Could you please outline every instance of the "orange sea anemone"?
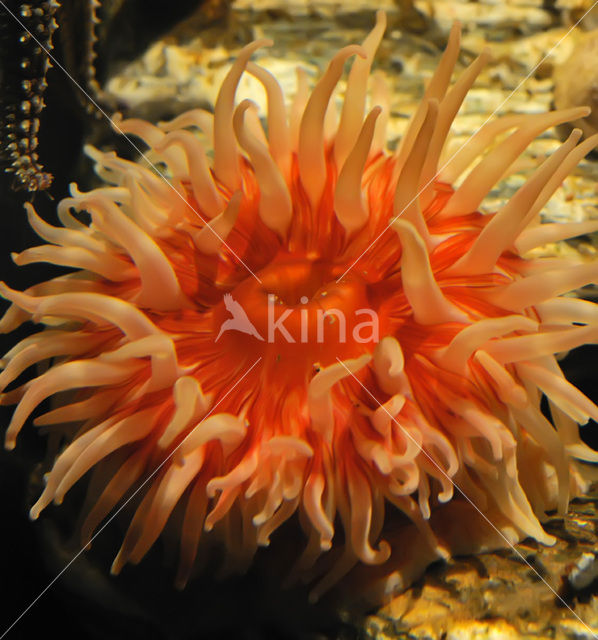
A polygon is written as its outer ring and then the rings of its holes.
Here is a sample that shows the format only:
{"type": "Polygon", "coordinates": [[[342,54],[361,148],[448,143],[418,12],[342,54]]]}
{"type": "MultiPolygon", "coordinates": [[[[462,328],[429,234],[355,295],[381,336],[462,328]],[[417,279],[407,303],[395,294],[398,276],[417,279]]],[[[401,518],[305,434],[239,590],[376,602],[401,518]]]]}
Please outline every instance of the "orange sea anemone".
{"type": "Polygon", "coordinates": [[[459,27],[454,27],[442,59],[395,153],[384,148],[388,93],[379,81],[374,90],[374,108],[365,116],[370,67],[386,26],[383,12],[362,45],[342,48],[309,95],[304,74],[289,111],[275,77],[249,59],[265,40],[244,47],[223,82],[212,114],[196,109],[158,126],[136,119],[116,120],[116,128],[145,142],[152,168],[93,148],[87,150],[106,185],[83,194],[74,186],[57,208],[62,227],[50,226],[26,204],[30,224],[47,243],[13,256],[18,265],[41,261],[75,268],[74,272],[18,292],[2,284],[0,291],[12,303],[0,326],[7,333],[29,319],[46,327],[9,350],[3,361],[2,389],[35,363],[48,361],[47,370],[3,396],[3,404],[17,404],[5,438],[9,449],[36,405],[56,394],[54,407],[34,420],[64,442],[30,515],[34,519],[92,469],[81,536],[84,545],[115,507],[137,490],[133,516],[111,571],[141,560],[170,521],[176,525],[180,543],[177,585],[186,585],[200,550],[221,544],[230,569],[243,570],[283,523],[292,520],[305,534],[305,549],[291,573],[312,578],[316,598],[357,565],[380,565],[382,593],[404,586],[433,558],[531,537],[547,545],[554,541],[539,524],[548,509],[566,512],[570,498],[585,488],[572,458],[597,461],[598,456],[579,441],[578,425],[598,416],[598,408],[565,379],[553,355],[598,339],[598,306],[563,294],[597,279],[597,262],[525,257],[532,247],[598,229],[598,222],[539,225],[539,212],[568,173],[598,142],[597,135],[580,144],[578,130],[537,168],[506,205],[493,215],[478,212],[481,202],[535,137],[552,126],[587,115],[586,108],[492,118],[455,156],[447,157],[446,142],[454,116],[489,56],[486,50],[449,86],[459,51],[459,27]],[[236,86],[246,71],[264,85],[268,107],[263,123],[251,100],[235,105],[236,86]],[[350,57],[352,62],[338,123],[331,107],[331,95],[350,57]],[[539,409],[546,396],[554,426],[539,409]],[[476,507],[493,523],[480,522],[476,507]]]}

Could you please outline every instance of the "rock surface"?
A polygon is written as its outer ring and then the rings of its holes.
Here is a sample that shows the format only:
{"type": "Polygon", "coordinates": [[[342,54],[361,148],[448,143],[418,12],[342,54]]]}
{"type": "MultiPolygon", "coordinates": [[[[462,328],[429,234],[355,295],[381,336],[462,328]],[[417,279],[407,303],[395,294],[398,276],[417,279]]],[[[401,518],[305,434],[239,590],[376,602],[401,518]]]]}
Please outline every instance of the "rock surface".
{"type": "Polygon", "coordinates": [[[545,547],[529,541],[516,545],[515,549],[450,560],[447,564],[430,568],[423,579],[365,621],[366,637],[373,640],[533,640],[589,640],[598,634],[598,584],[594,580],[586,589],[577,590],[570,584],[570,578],[583,555],[598,552],[598,485],[587,498],[574,501],[566,518],[550,517],[544,528],[558,539],[554,547],[545,547]]]}

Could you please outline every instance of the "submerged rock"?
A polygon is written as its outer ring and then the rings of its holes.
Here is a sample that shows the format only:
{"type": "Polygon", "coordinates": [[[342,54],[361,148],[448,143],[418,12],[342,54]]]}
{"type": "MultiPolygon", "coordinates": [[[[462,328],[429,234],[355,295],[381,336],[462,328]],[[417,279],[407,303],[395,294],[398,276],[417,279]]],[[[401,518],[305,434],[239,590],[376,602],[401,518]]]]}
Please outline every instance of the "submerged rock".
{"type": "Polygon", "coordinates": [[[577,127],[581,128],[586,138],[598,132],[598,29],[585,34],[576,46],[568,59],[556,68],[554,74],[554,102],[557,109],[581,105],[590,107],[592,111],[587,117],[570,123],[571,127],[577,127]]]}
{"type": "Polygon", "coordinates": [[[553,515],[544,524],[546,530],[558,539],[554,546],[546,547],[529,540],[517,545],[513,549],[454,559],[431,568],[420,581],[365,621],[366,638],[373,640],[577,640],[589,640],[598,634],[598,580],[579,581],[576,588],[571,582],[584,558],[598,549],[598,485],[595,485],[587,497],[573,502],[565,519],[553,515]]]}

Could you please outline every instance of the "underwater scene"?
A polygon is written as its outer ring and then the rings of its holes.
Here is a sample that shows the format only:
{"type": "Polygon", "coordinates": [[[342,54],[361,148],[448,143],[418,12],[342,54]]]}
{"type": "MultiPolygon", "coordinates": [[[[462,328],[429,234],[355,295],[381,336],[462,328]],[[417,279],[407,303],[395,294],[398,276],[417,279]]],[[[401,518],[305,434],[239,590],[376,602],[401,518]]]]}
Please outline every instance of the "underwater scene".
{"type": "Polygon", "coordinates": [[[36,0],[0,0],[0,378],[2,531],[0,638],[59,637],[161,640],[590,640],[598,633],[598,0],[36,0]]]}

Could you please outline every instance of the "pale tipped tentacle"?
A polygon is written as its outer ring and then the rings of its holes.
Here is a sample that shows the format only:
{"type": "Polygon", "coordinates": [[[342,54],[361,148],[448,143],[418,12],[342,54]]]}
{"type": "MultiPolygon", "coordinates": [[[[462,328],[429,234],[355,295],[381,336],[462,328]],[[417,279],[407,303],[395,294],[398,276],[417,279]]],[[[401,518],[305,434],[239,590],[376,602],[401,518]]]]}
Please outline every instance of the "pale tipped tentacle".
{"type": "Polygon", "coordinates": [[[474,355],[474,361],[482,367],[486,373],[492,380],[497,394],[500,400],[506,404],[515,406],[522,408],[526,406],[529,401],[527,393],[523,387],[516,381],[511,373],[484,350],[478,349],[474,355]]]}
{"type": "Polygon", "coordinates": [[[439,161],[453,122],[466,96],[476,79],[491,58],[490,49],[484,49],[481,53],[461,75],[445,97],[440,103],[438,116],[434,133],[431,140],[422,171],[420,186],[423,191],[421,198],[423,209],[430,203],[434,189],[434,181],[437,177],[439,161]]]}
{"type": "Polygon", "coordinates": [[[40,318],[46,315],[67,318],[87,319],[100,324],[110,324],[117,327],[131,340],[160,332],[159,330],[142,311],[132,304],[126,301],[100,293],[90,292],[61,293],[36,297],[12,290],[3,283],[0,283],[0,294],[34,316],[40,318]]]}
{"type": "Polygon", "coordinates": [[[123,206],[123,210],[149,235],[155,237],[161,237],[164,233],[168,234],[172,224],[171,214],[180,202],[173,207],[172,203],[166,204],[161,202],[150,194],[143,183],[133,175],[126,177],[124,183],[128,193],[129,199],[113,199],[114,202],[120,201],[123,206]]]}
{"type": "Polygon", "coordinates": [[[42,262],[89,271],[114,282],[128,281],[136,276],[136,270],[125,260],[115,255],[110,255],[110,252],[100,253],[81,247],[67,247],[48,245],[43,245],[26,249],[20,253],[12,253],[11,257],[16,265],[21,266],[42,262]]]}
{"type": "Polygon", "coordinates": [[[489,149],[502,134],[531,122],[534,116],[527,114],[513,114],[494,119],[489,118],[468,139],[455,150],[446,148],[446,152],[451,156],[445,159],[441,153],[441,167],[438,173],[439,181],[450,184],[455,184],[473,161],[489,149]]]}
{"type": "Polygon", "coordinates": [[[512,315],[480,320],[464,328],[453,338],[449,345],[438,353],[437,360],[442,366],[458,373],[464,373],[466,365],[470,357],[489,340],[515,332],[536,332],[539,324],[530,318],[518,315],[512,315]]]}
{"type": "Polygon", "coordinates": [[[41,496],[30,510],[29,515],[30,519],[35,520],[38,518],[42,510],[51,503],[54,498],[54,493],[58,485],[73,463],[84,450],[100,435],[107,430],[118,421],[119,416],[113,415],[101,422],[78,437],[59,455],[47,477],[45,486],[41,496]]]}
{"type": "Polygon", "coordinates": [[[324,133],[324,118],[333,90],[341,76],[344,63],[350,56],[357,55],[366,59],[366,53],[361,46],[351,45],[340,50],[330,62],[326,71],[315,87],[305,107],[300,127],[298,145],[298,155],[299,171],[302,183],[313,209],[318,205],[327,180],[327,170],[325,156],[324,133]]]}
{"type": "Polygon", "coordinates": [[[91,251],[105,254],[108,250],[105,242],[98,238],[93,236],[88,227],[82,227],[82,229],[73,229],[61,227],[54,227],[43,220],[37,213],[31,203],[25,203],[24,205],[29,223],[32,228],[37,234],[41,238],[54,245],[58,245],[62,247],[79,247],[91,251]]]}
{"type": "Polygon", "coordinates": [[[243,420],[238,416],[226,413],[217,413],[207,417],[199,422],[187,435],[178,449],[176,455],[178,462],[182,461],[196,450],[213,440],[219,440],[224,447],[228,449],[236,447],[242,441],[246,434],[247,426],[243,420]]]}
{"type": "MultiPolygon", "coordinates": [[[[85,145],[83,149],[85,154],[95,161],[95,170],[99,177],[109,184],[118,187],[122,186],[128,177],[133,176],[141,182],[153,196],[163,201],[169,201],[176,190],[173,185],[163,175],[156,171],[142,166],[135,162],[118,157],[115,152],[103,152],[90,145],[85,145]]],[[[71,184],[71,191],[76,191],[76,185],[71,184]]],[[[79,194],[73,193],[74,198],[79,194]]]]}
{"type": "Polygon", "coordinates": [[[351,549],[361,561],[367,564],[383,564],[390,556],[390,546],[385,540],[379,541],[377,551],[371,545],[370,540],[372,521],[372,493],[369,480],[357,465],[348,463],[347,474],[347,487],[350,516],[349,522],[345,524],[350,539],[351,549]]]}
{"type": "MultiPolygon", "coordinates": [[[[549,546],[554,544],[555,538],[545,532],[533,511],[526,495],[517,480],[509,476],[506,470],[501,466],[497,477],[480,472],[478,473],[479,481],[486,492],[490,494],[501,512],[510,520],[513,525],[527,536],[531,536],[541,543],[549,546]]],[[[514,538],[513,543],[518,539],[514,538]]]]}
{"type": "Polygon", "coordinates": [[[322,505],[322,498],[325,487],[325,481],[322,475],[315,476],[311,475],[306,479],[305,488],[303,494],[303,506],[313,528],[313,533],[310,539],[310,543],[304,553],[303,557],[299,559],[298,566],[304,567],[313,565],[315,559],[321,551],[326,551],[330,549],[332,545],[332,539],[334,535],[334,529],[331,518],[326,513],[322,505]]]}
{"type": "Polygon", "coordinates": [[[86,472],[116,450],[130,443],[142,440],[153,430],[157,418],[155,409],[151,408],[138,412],[120,420],[97,436],[73,461],[69,469],[62,477],[53,492],[53,500],[59,505],[68,491],[86,472]]]}
{"type": "Polygon", "coordinates": [[[188,376],[184,376],[177,379],[173,388],[173,396],[175,404],[175,410],[172,417],[166,426],[157,444],[160,448],[164,449],[170,446],[173,442],[192,422],[196,422],[202,418],[207,413],[212,398],[203,394],[200,384],[195,378],[188,376]]]}
{"type": "Polygon", "coordinates": [[[113,115],[111,122],[113,129],[120,134],[131,135],[139,138],[148,146],[150,150],[144,153],[144,159],[149,159],[149,155],[154,150],[159,152],[161,157],[165,162],[173,174],[177,174],[181,172],[184,165],[183,158],[178,150],[165,148],[159,149],[160,144],[164,138],[165,134],[163,130],[145,120],[134,118],[122,119],[122,115],[118,113],[113,115]]]}
{"type": "Polygon", "coordinates": [[[598,277],[598,265],[594,262],[584,263],[566,268],[537,273],[520,279],[484,294],[484,297],[494,304],[513,311],[519,311],[545,301],[596,281],[598,277]]]}
{"type": "Polygon", "coordinates": [[[471,247],[447,272],[461,274],[465,273],[470,274],[489,272],[493,270],[502,253],[512,247],[521,229],[525,224],[526,216],[547,182],[577,143],[581,136],[581,130],[575,130],[563,145],[546,160],[511,198],[508,203],[497,212],[480,233],[471,247]]]}
{"type": "Polygon", "coordinates": [[[141,281],[141,290],[138,297],[138,303],[160,310],[173,310],[185,305],[185,298],[177,279],[173,266],[157,243],[129,218],[114,203],[104,199],[91,196],[80,204],[90,211],[95,226],[124,247],[137,267],[141,281]]]}
{"type": "Polygon", "coordinates": [[[483,159],[478,163],[452,196],[442,211],[442,216],[446,218],[475,211],[492,188],[527,147],[541,132],[549,128],[584,116],[588,114],[587,108],[581,107],[535,115],[532,121],[524,124],[513,134],[504,140],[483,159]]]}
{"type": "MultiPolygon", "coordinates": [[[[527,214],[523,226],[530,228],[538,222],[537,218],[540,211],[564,180],[586,155],[598,146],[598,133],[584,140],[576,147],[571,151],[547,182],[536,201],[527,214]]],[[[578,129],[573,131],[579,131],[578,129]]]]}
{"type": "Polygon", "coordinates": [[[224,199],[216,187],[212,178],[206,154],[202,146],[197,139],[191,132],[179,130],[166,134],[156,150],[166,149],[173,145],[179,145],[185,153],[188,167],[188,173],[193,190],[193,194],[199,206],[201,212],[211,219],[221,213],[225,206],[224,199]]]}
{"type": "Polygon", "coordinates": [[[184,492],[200,471],[204,461],[204,457],[201,452],[197,452],[189,457],[183,467],[170,466],[158,482],[158,489],[152,497],[151,504],[149,508],[140,519],[137,527],[133,527],[133,522],[127,534],[119,555],[120,563],[127,561],[137,565],[149,550],[164,528],[169,517],[184,492]]]}
{"type": "Polygon", "coordinates": [[[336,137],[334,144],[334,153],[336,166],[340,170],[343,166],[352,149],[355,147],[362,125],[366,102],[367,84],[373,59],[382,39],[386,26],[386,13],[380,9],[376,14],[376,24],[362,44],[366,57],[358,58],[354,61],[347,80],[347,86],[336,137]]]}
{"type": "Polygon", "coordinates": [[[171,120],[158,123],[158,127],[163,131],[167,133],[174,131],[191,127],[198,128],[209,140],[213,144],[214,115],[208,111],[201,109],[191,109],[177,116],[171,120]]]}
{"type": "Polygon", "coordinates": [[[446,298],[434,277],[425,243],[413,224],[406,220],[399,218],[392,223],[392,227],[397,233],[400,239],[402,247],[401,269],[403,288],[417,322],[427,325],[445,322],[467,322],[467,316],[446,298]]]}
{"type": "Polygon", "coordinates": [[[578,389],[565,379],[564,375],[557,369],[558,373],[534,362],[519,362],[516,366],[518,372],[523,379],[533,382],[552,402],[579,424],[585,424],[591,419],[598,421],[598,407],[578,389]]]}
{"type": "Polygon", "coordinates": [[[144,337],[127,343],[111,351],[105,352],[97,357],[103,361],[117,363],[139,358],[150,357],[151,367],[151,375],[146,391],[153,391],[171,387],[180,376],[184,375],[185,370],[179,366],[174,342],[172,338],[164,334],[157,334],[144,337]]]}
{"type": "Polygon", "coordinates": [[[546,452],[548,460],[554,467],[557,475],[558,483],[558,494],[557,507],[560,515],[566,514],[569,502],[569,466],[564,448],[552,424],[544,417],[539,409],[535,407],[528,407],[524,410],[513,407],[512,411],[514,416],[526,430],[546,452]]]}
{"type": "Polygon", "coordinates": [[[244,114],[249,109],[257,109],[256,105],[248,100],[244,100],[235,111],[233,122],[235,133],[240,144],[250,157],[254,169],[260,192],[259,215],[264,224],[284,238],[292,219],[293,207],[290,194],[285,182],[284,178],[266,147],[254,136],[248,132],[244,124],[244,114]]]}
{"type": "Polygon", "coordinates": [[[570,297],[558,297],[535,305],[535,309],[541,321],[545,325],[589,324],[598,325],[598,306],[594,303],[588,300],[581,299],[570,297]]]}
{"type": "Polygon", "coordinates": [[[196,248],[201,252],[207,255],[218,255],[222,247],[233,228],[237,219],[243,198],[243,191],[237,191],[231,198],[223,212],[211,220],[202,228],[193,235],[193,241],[196,248]]]}
{"type": "MultiPolygon", "coordinates": [[[[211,530],[218,521],[224,517],[241,491],[243,483],[253,476],[259,464],[258,453],[255,449],[245,456],[234,468],[224,475],[215,477],[210,480],[206,486],[207,493],[210,498],[214,498],[219,492],[220,494],[216,503],[208,515],[206,519],[205,527],[206,531],[211,530]]],[[[236,433],[232,436],[236,439],[236,433]]]]}
{"type": "Polygon", "coordinates": [[[541,333],[512,337],[508,337],[493,341],[485,346],[486,351],[501,364],[530,360],[540,357],[568,351],[584,344],[598,344],[598,326],[592,324],[591,326],[573,327],[562,330],[549,331],[541,333]]]}
{"type": "Polygon", "coordinates": [[[420,129],[415,137],[413,147],[407,158],[405,165],[401,171],[396,186],[393,207],[393,222],[400,218],[410,222],[417,230],[420,237],[430,246],[430,241],[428,229],[422,213],[419,201],[419,186],[421,178],[421,173],[435,129],[438,113],[438,103],[436,99],[431,99],[427,103],[420,129]]]}
{"type": "Polygon", "coordinates": [[[524,230],[515,241],[514,246],[521,255],[535,248],[549,243],[553,243],[583,235],[595,233],[598,229],[598,220],[587,220],[587,221],[575,223],[546,223],[524,230]]]}
{"type": "Polygon", "coordinates": [[[217,178],[229,189],[233,191],[239,189],[241,185],[241,177],[237,147],[234,131],[232,126],[234,109],[235,94],[242,74],[252,54],[259,48],[273,45],[272,41],[267,39],[261,39],[246,45],[239,53],[229,72],[221,84],[214,110],[214,172],[217,178]]]}
{"type": "Polygon", "coordinates": [[[422,100],[419,105],[408,126],[405,134],[402,138],[395,154],[396,161],[395,173],[401,172],[414,146],[415,141],[426,115],[428,101],[433,100],[442,101],[446,93],[459,54],[461,34],[461,24],[455,20],[450,32],[446,48],[432,77],[427,87],[422,100]]]}
{"type": "Polygon", "coordinates": [[[265,88],[268,105],[268,142],[271,155],[285,179],[289,180],[291,168],[291,134],[287,119],[283,93],[279,83],[273,75],[265,69],[249,61],[247,71],[256,77],[265,88]]]}
{"type": "Polygon", "coordinates": [[[62,391],[79,388],[121,384],[127,381],[135,373],[141,369],[143,365],[135,362],[113,363],[105,363],[97,361],[74,361],[57,365],[34,380],[25,393],[14,413],[7,429],[5,440],[6,449],[13,449],[16,443],[16,438],[28,417],[37,405],[50,396],[62,391]]]}
{"type": "Polygon", "coordinates": [[[363,172],[369,153],[377,119],[381,111],[381,107],[375,107],[366,118],[360,133],[340,172],[336,187],[334,201],[334,210],[337,218],[344,228],[347,236],[361,228],[366,224],[369,218],[368,205],[362,189],[363,172]]]}
{"type": "Polygon", "coordinates": [[[95,420],[108,414],[112,409],[116,402],[126,394],[126,390],[109,388],[105,390],[93,391],[92,395],[84,400],[53,409],[35,418],[32,423],[36,426],[43,426],[61,424],[65,424],[71,422],[82,422],[93,418],[95,420]]]}
{"type": "Polygon", "coordinates": [[[95,336],[86,332],[72,333],[64,331],[57,331],[47,330],[22,341],[2,358],[2,363],[5,367],[0,376],[0,390],[3,389],[29,367],[50,358],[62,355],[77,356],[93,350],[103,341],[103,336],[95,336]]]}
{"type": "Polygon", "coordinates": [[[394,394],[401,391],[405,391],[406,385],[406,380],[404,372],[404,356],[399,342],[394,336],[386,336],[379,341],[374,350],[373,359],[374,370],[381,388],[387,393],[394,394]]]}
{"type": "Polygon", "coordinates": [[[137,118],[131,118],[123,119],[121,112],[113,114],[110,124],[115,132],[122,134],[130,134],[142,140],[150,148],[156,146],[161,141],[164,136],[164,132],[160,128],[145,120],[137,118]]]}
{"type": "Polygon", "coordinates": [[[333,404],[330,395],[331,388],[339,381],[359,371],[369,363],[372,357],[370,354],[364,354],[358,358],[332,364],[318,372],[310,382],[308,388],[308,404],[310,419],[314,429],[321,433],[326,441],[331,442],[334,426],[333,404]]]}

